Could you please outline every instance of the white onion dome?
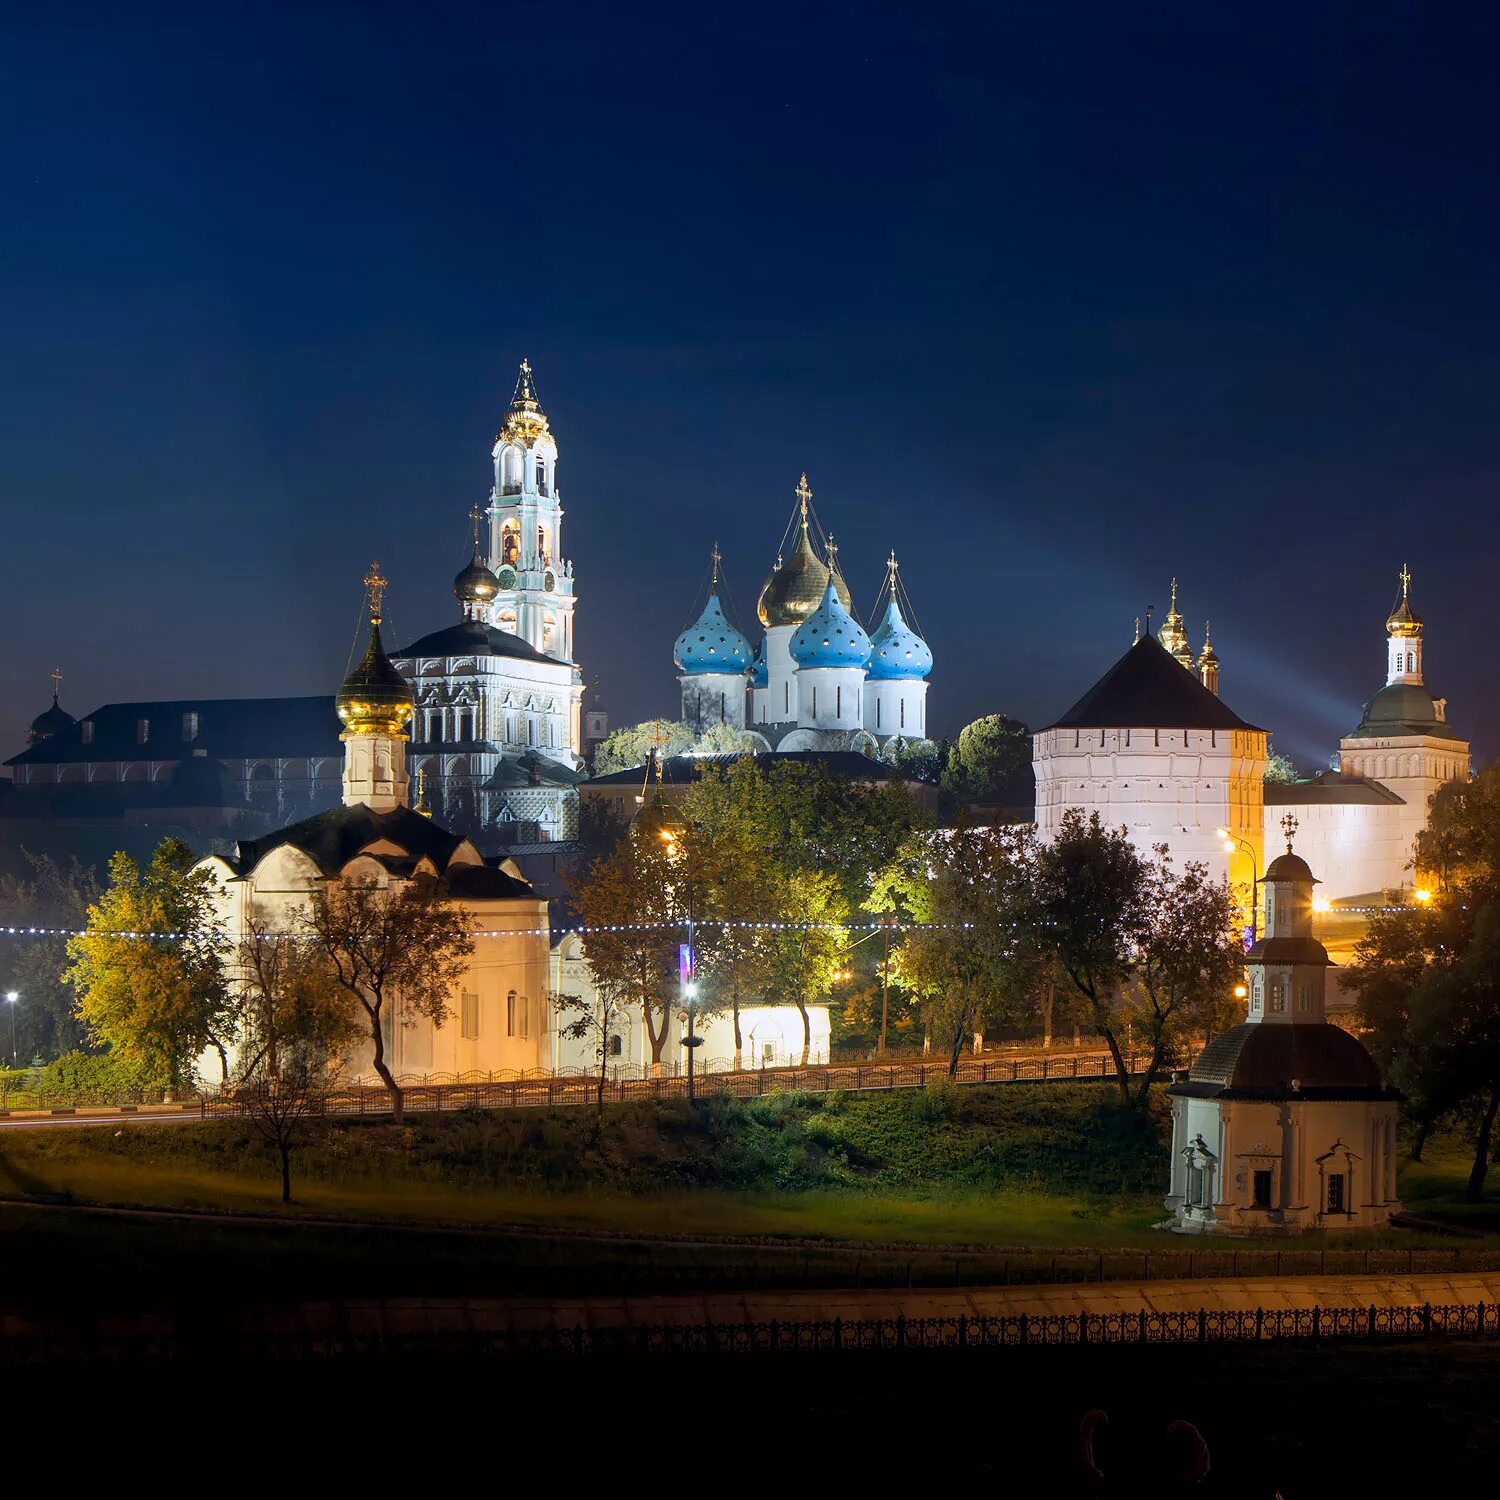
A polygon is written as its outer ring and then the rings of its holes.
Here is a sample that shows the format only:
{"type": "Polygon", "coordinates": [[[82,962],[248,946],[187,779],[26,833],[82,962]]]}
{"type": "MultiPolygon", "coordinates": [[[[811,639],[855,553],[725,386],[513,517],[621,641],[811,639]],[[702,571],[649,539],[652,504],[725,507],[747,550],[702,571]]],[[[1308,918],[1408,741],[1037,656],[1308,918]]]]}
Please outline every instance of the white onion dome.
{"type": "Polygon", "coordinates": [[[674,645],[674,662],[683,673],[691,675],[714,673],[741,673],[751,665],[752,653],[748,640],[727,620],[716,591],[711,592],[699,619],[680,634],[674,645]]]}
{"type": "Polygon", "coordinates": [[[870,661],[871,645],[869,636],[849,612],[836,586],[842,581],[834,573],[826,584],[821,603],[801,624],[790,640],[790,654],[798,667],[866,667],[870,661]]]}
{"type": "Polygon", "coordinates": [[[933,667],[932,653],[924,640],[906,624],[897,600],[891,597],[880,625],[871,639],[871,650],[868,676],[870,680],[924,679],[933,667]]]}

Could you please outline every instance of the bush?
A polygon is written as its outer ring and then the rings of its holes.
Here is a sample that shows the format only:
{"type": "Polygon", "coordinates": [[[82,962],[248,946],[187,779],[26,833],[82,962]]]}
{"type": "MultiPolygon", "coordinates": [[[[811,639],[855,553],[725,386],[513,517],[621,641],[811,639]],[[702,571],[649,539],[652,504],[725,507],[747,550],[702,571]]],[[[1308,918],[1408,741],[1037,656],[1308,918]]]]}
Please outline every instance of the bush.
{"type": "Polygon", "coordinates": [[[34,1087],[43,1094],[75,1095],[104,1103],[125,1101],[145,1087],[147,1081],[141,1073],[124,1065],[110,1053],[90,1054],[76,1051],[64,1055],[37,1071],[34,1087]]]}

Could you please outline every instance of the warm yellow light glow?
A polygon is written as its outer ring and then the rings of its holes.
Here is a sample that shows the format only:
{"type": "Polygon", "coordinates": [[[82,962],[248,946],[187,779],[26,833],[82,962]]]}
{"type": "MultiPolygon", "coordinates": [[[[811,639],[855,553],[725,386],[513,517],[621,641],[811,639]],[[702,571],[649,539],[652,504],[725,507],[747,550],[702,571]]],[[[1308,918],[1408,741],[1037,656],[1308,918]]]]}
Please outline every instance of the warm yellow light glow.
{"type": "Polygon", "coordinates": [[[662,841],[669,845],[675,844],[676,840],[675,834],[666,830],[662,830],[659,835],[662,841]]]}
{"type": "Polygon", "coordinates": [[[1237,984],[1234,989],[1234,994],[1237,999],[1245,999],[1248,993],[1247,988],[1244,984],[1237,984]]]}
{"type": "Polygon", "coordinates": [[[1218,827],[1215,831],[1218,836],[1225,839],[1229,838],[1228,830],[1223,827],[1218,827]]]}
{"type": "Polygon", "coordinates": [[[1230,853],[1234,852],[1234,844],[1227,839],[1223,842],[1222,846],[1225,851],[1230,853]]]}
{"type": "Polygon", "coordinates": [[[1418,888],[1414,893],[1414,897],[1417,902],[1421,904],[1428,904],[1432,899],[1432,891],[1426,888],[1418,888]]]}
{"type": "Polygon", "coordinates": [[[1312,905],[1313,912],[1321,914],[1327,912],[1331,909],[1331,904],[1329,900],[1325,898],[1314,898],[1312,905]]]}

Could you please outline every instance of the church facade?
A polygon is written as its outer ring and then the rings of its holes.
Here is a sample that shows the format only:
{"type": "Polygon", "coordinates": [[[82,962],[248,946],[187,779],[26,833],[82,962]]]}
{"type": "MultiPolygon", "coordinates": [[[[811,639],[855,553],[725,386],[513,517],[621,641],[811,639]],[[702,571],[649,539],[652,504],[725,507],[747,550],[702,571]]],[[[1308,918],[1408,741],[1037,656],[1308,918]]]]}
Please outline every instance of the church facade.
{"type": "MultiPolygon", "coordinates": [[[[238,841],[232,855],[207,857],[197,866],[211,877],[225,936],[235,950],[256,931],[288,930],[294,911],[306,907],[316,894],[353,881],[396,894],[414,882],[429,882],[467,918],[475,947],[440,1025],[426,1016],[404,1012],[399,994],[391,999],[380,1037],[384,1064],[399,1078],[539,1068],[547,1054],[549,925],[547,903],[508,861],[485,860],[473,842],[412,805],[412,778],[408,765],[408,731],[416,700],[411,686],[386,655],[380,637],[380,603],[385,581],[372,569],[370,584],[372,612],[368,649],[332,702],[342,744],[339,805],[256,838],[238,841]]],[[[356,1044],[345,1071],[372,1082],[376,1046],[371,1036],[356,1044]]]]}
{"type": "Polygon", "coordinates": [[[927,681],[933,666],[932,652],[906,618],[912,611],[892,552],[869,633],[857,617],[833,537],[822,533],[811,505],[812,495],[805,473],[797,487],[790,555],[779,555],[761,590],[756,613],[764,632],[757,648],[727,619],[719,593],[719,553],[714,550],[708,599],[701,612],[676,640],[673,657],[679,672],[683,720],[700,733],[718,723],[749,732],[760,749],[787,752],[855,750],[871,754],[927,739],[927,681]]]}
{"type": "MultiPolygon", "coordinates": [[[[572,564],[563,552],[557,442],[537,396],[530,364],[523,361],[514,393],[490,452],[492,481],[487,506],[471,509],[473,555],[454,581],[459,619],[394,650],[391,658],[415,691],[410,765],[425,804],[455,827],[505,844],[569,839],[575,834],[583,732],[581,671],[573,659],[575,596],[572,564]]],[[[65,712],[54,693],[53,705],[33,722],[27,749],[11,759],[13,816],[117,818],[177,826],[205,834],[255,827],[319,812],[339,803],[342,764],[331,697],[107,703],[80,720],[65,712]]]]}

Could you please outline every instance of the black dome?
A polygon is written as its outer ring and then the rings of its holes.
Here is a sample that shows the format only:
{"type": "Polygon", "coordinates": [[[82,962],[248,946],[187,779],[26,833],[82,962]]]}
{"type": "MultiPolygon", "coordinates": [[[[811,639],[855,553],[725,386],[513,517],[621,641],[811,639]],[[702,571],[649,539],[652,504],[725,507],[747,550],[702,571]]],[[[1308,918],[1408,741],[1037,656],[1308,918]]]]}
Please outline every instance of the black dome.
{"type": "Polygon", "coordinates": [[[1189,1075],[1189,1084],[1217,1085],[1217,1091],[1276,1097],[1295,1097],[1291,1085],[1295,1080],[1301,1095],[1381,1092],[1381,1076],[1372,1057],[1357,1038],[1337,1026],[1323,1023],[1291,1024],[1245,1022],[1215,1037],[1194,1062],[1189,1075]]]}
{"type": "Polygon", "coordinates": [[[74,726],[77,722],[75,718],[60,707],[55,694],[51,707],[33,719],[30,726],[28,738],[34,743],[52,736],[74,726]]]}
{"type": "Polygon", "coordinates": [[[1300,856],[1287,852],[1273,860],[1262,878],[1263,882],[1282,881],[1298,881],[1312,884],[1319,883],[1312,873],[1310,868],[1300,856]]]}

